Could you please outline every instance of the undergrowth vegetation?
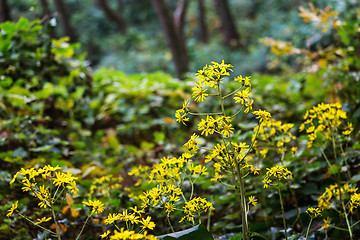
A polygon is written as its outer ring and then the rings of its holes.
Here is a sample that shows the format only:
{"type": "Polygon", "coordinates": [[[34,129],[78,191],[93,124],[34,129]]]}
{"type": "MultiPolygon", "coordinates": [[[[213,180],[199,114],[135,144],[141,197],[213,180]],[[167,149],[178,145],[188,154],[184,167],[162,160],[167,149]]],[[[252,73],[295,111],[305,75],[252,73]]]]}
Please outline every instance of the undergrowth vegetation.
{"type": "Polygon", "coordinates": [[[320,10],[310,5],[310,9],[300,8],[300,16],[307,22],[314,22],[323,34],[330,34],[337,40],[330,47],[311,49],[298,48],[291,43],[268,38],[260,40],[277,56],[268,65],[284,70],[278,75],[233,76],[233,68],[242,69],[225,62],[211,62],[186,80],[181,81],[161,72],[128,75],[115,69],[102,68],[93,73],[86,63],[84,54],[79,53],[77,44],[70,44],[67,39],[51,39],[38,21],[29,21],[22,17],[17,23],[1,23],[0,46],[0,203],[0,239],[175,239],[253,239],[356,239],[360,235],[359,142],[360,89],[359,30],[359,11],[354,16],[354,21],[342,22],[331,8],[320,10]],[[281,61],[289,56],[297,65],[297,71],[281,61]]]}

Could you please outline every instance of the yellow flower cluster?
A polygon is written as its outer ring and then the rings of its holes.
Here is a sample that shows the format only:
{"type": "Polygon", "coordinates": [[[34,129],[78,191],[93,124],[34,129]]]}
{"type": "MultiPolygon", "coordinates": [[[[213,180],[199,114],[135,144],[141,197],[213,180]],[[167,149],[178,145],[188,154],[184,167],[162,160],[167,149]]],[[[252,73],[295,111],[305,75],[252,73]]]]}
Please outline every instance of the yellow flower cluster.
{"type": "Polygon", "coordinates": [[[101,213],[104,211],[104,204],[99,200],[89,200],[87,201],[83,201],[83,204],[88,205],[86,206],[92,207],[91,214],[96,213],[96,214],[101,213]]]}
{"type": "Polygon", "coordinates": [[[276,166],[269,169],[268,167],[267,170],[267,171],[263,181],[262,181],[264,184],[264,188],[268,188],[268,187],[272,181],[271,177],[272,178],[274,178],[279,181],[283,179],[293,179],[292,174],[284,165],[280,166],[276,166]]]}
{"type": "Polygon", "coordinates": [[[259,171],[253,167],[255,166],[249,164],[246,158],[244,159],[246,153],[249,149],[249,146],[245,143],[240,142],[240,143],[231,142],[232,150],[229,150],[228,148],[230,144],[219,143],[211,149],[210,154],[205,157],[205,163],[212,161],[214,161],[215,172],[216,178],[214,180],[223,178],[219,175],[222,169],[227,170],[235,166],[235,161],[243,161],[243,168],[250,168],[251,171],[255,172],[259,171]]]}
{"type": "Polygon", "coordinates": [[[138,179],[136,183],[135,182],[135,186],[140,186],[143,181],[149,177],[150,167],[148,166],[139,164],[131,168],[131,170],[128,174],[129,176],[133,176],[138,177],[138,179]]]}
{"type": "Polygon", "coordinates": [[[307,209],[306,213],[312,218],[316,218],[320,216],[321,216],[322,211],[320,210],[322,209],[318,208],[311,207],[307,209]]]}
{"type": "Polygon", "coordinates": [[[265,158],[269,150],[274,149],[280,154],[286,153],[286,144],[292,140],[297,138],[289,131],[293,128],[294,124],[288,123],[282,123],[281,121],[277,121],[273,119],[269,119],[269,120],[259,125],[254,128],[254,133],[251,140],[256,142],[254,148],[258,154],[259,153],[265,158]],[[259,138],[256,141],[256,135],[259,138]]]}
{"type": "MultiPolygon", "coordinates": [[[[48,165],[44,167],[37,169],[34,168],[26,169],[23,168],[15,174],[10,184],[13,184],[16,180],[18,176],[22,176],[21,185],[22,183],[22,190],[25,192],[29,191],[34,196],[40,200],[39,206],[42,208],[50,207],[53,203],[53,200],[57,198],[56,196],[51,196],[49,182],[53,184],[56,187],[61,187],[69,189],[73,195],[77,195],[78,191],[76,184],[77,177],[75,177],[69,172],[65,173],[57,171],[61,169],[58,166],[54,167],[48,165]]],[[[58,191],[53,194],[56,195],[58,191]]]]}
{"type": "Polygon", "coordinates": [[[191,153],[195,153],[197,152],[199,148],[198,144],[202,144],[202,141],[198,139],[200,137],[194,133],[191,137],[183,146],[187,148],[187,150],[191,153]]]}
{"type": "Polygon", "coordinates": [[[305,50],[294,47],[291,42],[283,41],[274,39],[269,37],[265,37],[265,38],[258,39],[260,40],[258,41],[266,46],[270,46],[271,47],[270,50],[273,54],[278,55],[297,55],[303,53],[303,51],[305,50]]]}
{"type": "Polygon", "coordinates": [[[120,232],[116,230],[114,231],[114,235],[110,236],[110,240],[128,240],[130,239],[135,240],[139,239],[150,240],[154,240],[159,239],[152,235],[148,235],[146,231],[142,233],[137,233],[134,231],[126,230],[125,231],[123,227],[120,231],[120,232]]]}
{"type": "MultiPolygon", "coordinates": [[[[218,84],[222,83],[223,78],[224,76],[228,76],[230,75],[229,71],[232,71],[231,67],[234,67],[230,64],[225,64],[223,59],[222,63],[210,62],[213,64],[211,65],[206,65],[203,69],[198,71],[198,73],[196,73],[196,77],[198,80],[197,84],[195,83],[197,85],[201,84],[205,87],[217,88],[218,84]]],[[[197,98],[198,94],[193,93],[193,97],[197,98]]]]}
{"type": "Polygon", "coordinates": [[[259,121],[260,123],[268,121],[271,117],[271,114],[265,110],[258,109],[260,110],[256,111],[255,111],[252,113],[258,117],[255,118],[260,120],[259,121]]]}
{"type": "Polygon", "coordinates": [[[215,132],[221,134],[226,137],[230,137],[230,134],[232,134],[234,129],[231,124],[232,118],[223,116],[219,117],[214,117],[207,115],[205,121],[205,119],[201,119],[201,120],[198,124],[198,130],[201,131],[201,135],[203,135],[207,136],[212,134],[215,132]]]}
{"type": "MultiPolygon", "coordinates": [[[[147,235],[147,232],[143,230],[148,229],[153,230],[156,224],[152,221],[150,216],[145,217],[141,215],[144,213],[144,209],[138,209],[136,205],[135,207],[129,207],[131,208],[125,210],[120,213],[112,213],[108,214],[107,218],[102,221],[105,225],[114,224],[118,230],[116,222],[121,221],[126,222],[127,230],[125,230],[122,228],[120,232],[116,231],[115,230],[114,235],[110,236],[110,239],[157,239],[151,235],[147,235]],[[129,229],[133,229],[135,224],[138,225],[140,224],[142,229],[138,234],[134,231],[130,231],[129,229]]],[[[110,229],[100,236],[104,238],[111,234],[110,229]]]]}
{"type": "Polygon", "coordinates": [[[187,214],[179,221],[181,222],[185,220],[189,222],[193,221],[195,214],[201,215],[200,214],[203,212],[207,212],[213,210],[214,210],[213,205],[204,198],[198,197],[196,198],[194,198],[190,201],[185,203],[184,209],[184,213],[187,214]]]}
{"type": "Polygon", "coordinates": [[[44,218],[38,219],[36,220],[38,221],[33,224],[36,225],[46,222],[50,221],[52,218],[51,217],[45,218],[47,217],[42,217],[44,218]]]}
{"type": "Polygon", "coordinates": [[[349,213],[353,214],[355,209],[360,205],[360,194],[358,193],[357,192],[358,188],[356,187],[351,187],[348,183],[344,185],[340,187],[339,188],[338,184],[333,184],[326,188],[325,187],[325,191],[318,199],[318,208],[322,211],[326,210],[331,208],[333,203],[332,201],[333,199],[340,200],[340,195],[341,193],[343,199],[347,198],[351,198],[350,199],[347,205],[349,210],[349,213]]]}
{"type": "Polygon", "coordinates": [[[338,28],[342,24],[340,20],[338,18],[338,13],[335,11],[330,11],[331,7],[332,6],[329,6],[323,10],[319,9],[316,9],[312,3],[309,3],[309,5],[310,9],[306,9],[302,7],[299,7],[299,12],[300,10],[299,16],[302,17],[304,22],[306,23],[313,22],[317,23],[317,26],[321,26],[322,28],[322,32],[326,32],[329,28],[333,27],[334,28],[338,28]]]}
{"type": "Polygon", "coordinates": [[[15,201],[15,203],[13,203],[11,207],[8,211],[9,212],[6,216],[6,217],[10,217],[17,208],[18,206],[18,201],[15,201]]]}
{"type": "MultiPolygon", "coordinates": [[[[197,81],[194,83],[195,85],[192,89],[192,98],[194,98],[195,102],[202,102],[206,100],[208,96],[219,96],[218,92],[213,94],[208,91],[208,87],[218,90],[220,83],[222,83],[225,76],[230,76],[230,72],[233,66],[230,64],[225,64],[223,60],[221,63],[211,62],[211,65],[207,65],[201,70],[196,73],[196,77],[197,81]]],[[[244,113],[248,113],[252,108],[253,100],[251,97],[250,88],[251,90],[250,76],[244,77],[240,75],[234,78],[234,82],[238,82],[242,85],[236,91],[223,97],[225,98],[234,94],[235,103],[240,103],[243,105],[239,112],[244,109],[244,113]]],[[[189,101],[185,100],[183,105],[181,109],[176,110],[175,115],[176,121],[185,125],[189,119],[186,115],[190,114],[189,109],[189,101]]],[[[228,136],[230,132],[229,125],[225,124],[223,128],[224,132],[217,131],[228,136]]],[[[207,123],[211,125],[211,121],[219,121],[219,119],[207,119],[207,123]]],[[[213,130],[209,130],[212,132],[203,131],[202,135],[205,134],[213,134],[213,130]]],[[[231,118],[224,120],[228,123],[231,122],[231,118]]]]}
{"type": "Polygon", "coordinates": [[[90,188],[90,190],[88,194],[88,197],[91,198],[95,193],[98,195],[109,196],[111,192],[111,191],[119,189],[121,187],[120,183],[124,180],[123,179],[122,177],[116,177],[110,174],[110,175],[103,176],[99,178],[95,179],[90,188]]]}
{"type": "MultiPolygon", "coordinates": [[[[304,118],[304,122],[300,126],[299,130],[302,131],[306,130],[309,140],[308,145],[309,149],[318,136],[318,133],[324,133],[324,137],[329,140],[330,140],[339,129],[341,125],[344,125],[343,119],[344,121],[346,118],[346,112],[341,110],[342,106],[339,102],[331,104],[327,104],[321,103],[314,107],[310,110],[306,112],[304,118]]],[[[351,122],[345,126],[347,127],[342,127],[344,131],[342,131],[342,135],[348,135],[352,132],[353,128],[351,122]]]]}
{"type": "Polygon", "coordinates": [[[169,213],[175,210],[175,203],[180,201],[179,195],[180,196],[181,196],[183,192],[180,188],[176,187],[173,185],[167,185],[167,186],[160,184],[153,188],[148,191],[144,192],[142,196],[139,197],[142,201],[142,207],[143,209],[149,206],[154,206],[152,207],[158,206],[164,208],[167,213],[169,213]]]}

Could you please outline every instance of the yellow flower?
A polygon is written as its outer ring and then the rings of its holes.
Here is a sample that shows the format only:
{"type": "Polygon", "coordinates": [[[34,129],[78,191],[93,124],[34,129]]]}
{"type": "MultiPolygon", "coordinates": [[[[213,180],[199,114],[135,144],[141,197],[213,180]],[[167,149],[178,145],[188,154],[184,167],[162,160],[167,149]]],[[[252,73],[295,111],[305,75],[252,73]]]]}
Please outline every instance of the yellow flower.
{"type": "Polygon", "coordinates": [[[322,227],[322,228],[325,232],[330,226],[330,222],[331,222],[328,216],[327,219],[324,219],[324,223],[322,227]]]}
{"type": "Polygon", "coordinates": [[[250,196],[249,199],[249,204],[253,204],[251,205],[256,206],[257,204],[257,198],[256,200],[255,196],[250,196]]]}
{"type": "Polygon", "coordinates": [[[45,218],[47,217],[44,217],[40,219],[37,219],[37,222],[33,224],[36,225],[46,222],[50,221],[52,218],[51,217],[45,218]]]}
{"type": "Polygon", "coordinates": [[[18,206],[18,201],[17,201],[13,204],[12,204],[11,208],[8,210],[9,212],[6,216],[6,217],[10,217],[17,208],[18,206]]]}
{"type": "Polygon", "coordinates": [[[71,181],[73,182],[70,182],[70,186],[67,186],[68,189],[70,189],[70,192],[74,195],[72,196],[77,196],[77,194],[79,190],[76,186],[76,182],[75,181],[71,181]]]}
{"type": "Polygon", "coordinates": [[[168,214],[174,211],[175,209],[175,204],[171,202],[166,202],[165,205],[165,210],[167,214],[168,212],[168,214]]]}
{"type": "Polygon", "coordinates": [[[245,103],[249,103],[251,98],[250,97],[251,93],[249,92],[250,90],[250,88],[246,88],[245,90],[240,91],[236,93],[234,99],[236,104],[237,103],[239,102],[244,105],[245,103]]]}
{"type": "Polygon", "coordinates": [[[236,82],[239,82],[246,86],[251,88],[250,77],[252,76],[248,76],[244,78],[243,79],[242,75],[238,75],[240,76],[234,78],[235,83],[236,82]]]}
{"type": "Polygon", "coordinates": [[[92,214],[95,213],[97,214],[103,212],[104,210],[104,205],[101,201],[97,200],[92,201],[92,200],[87,201],[89,202],[83,201],[83,205],[84,204],[90,207],[94,207],[92,209],[92,214]]]}
{"type": "Polygon", "coordinates": [[[320,208],[315,208],[312,207],[308,208],[306,212],[311,218],[315,218],[321,216],[321,212],[322,212],[320,208]]]}
{"type": "Polygon", "coordinates": [[[107,231],[99,236],[101,236],[101,238],[105,238],[112,232],[109,230],[107,231]]]}
{"type": "Polygon", "coordinates": [[[203,102],[206,98],[208,95],[209,94],[205,93],[207,89],[203,89],[201,85],[201,82],[199,81],[195,83],[195,87],[192,88],[193,94],[192,92],[192,97],[196,99],[194,100],[197,102],[203,102]]]}
{"type": "Polygon", "coordinates": [[[103,223],[107,225],[110,224],[114,223],[115,221],[123,219],[122,218],[122,216],[118,213],[112,213],[114,214],[109,213],[108,217],[105,219],[104,219],[103,223]]]}
{"type": "Polygon", "coordinates": [[[198,144],[200,144],[203,142],[200,140],[198,140],[199,136],[194,133],[191,137],[191,139],[187,140],[189,141],[184,144],[184,145],[188,150],[190,152],[195,152],[199,149],[198,144]]]}
{"type": "Polygon", "coordinates": [[[149,216],[148,215],[146,219],[144,219],[144,218],[139,221],[139,222],[142,226],[143,230],[145,228],[151,229],[149,230],[153,230],[155,226],[155,223],[151,221],[151,217],[149,216]]]}
{"type": "Polygon", "coordinates": [[[258,111],[254,111],[253,114],[258,116],[256,118],[256,119],[260,119],[260,123],[262,122],[266,122],[267,120],[271,118],[271,114],[265,110],[263,110],[259,109],[258,111]]]}
{"type": "Polygon", "coordinates": [[[181,112],[182,113],[185,111],[182,109],[180,109],[175,112],[176,121],[185,125],[186,127],[186,123],[184,122],[189,121],[189,118],[186,117],[187,115],[185,112],[182,116],[181,112]]]}

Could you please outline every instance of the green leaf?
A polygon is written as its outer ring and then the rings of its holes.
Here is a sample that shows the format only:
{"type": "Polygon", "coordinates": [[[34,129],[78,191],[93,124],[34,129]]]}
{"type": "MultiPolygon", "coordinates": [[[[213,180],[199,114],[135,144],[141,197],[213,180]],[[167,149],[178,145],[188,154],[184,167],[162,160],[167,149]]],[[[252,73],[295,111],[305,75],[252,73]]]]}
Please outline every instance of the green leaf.
{"type": "Polygon", "coordinates": [[[156,238],[165,239],[170,239],[189,240],[195,240],[193,239],[200,240],[213,240],[213,238],[212,236],[202,224],[198,225],[189,229],[177,232],[159,236],[156,238]]]}
{"type": "Polygon", "coordinates": [[[241,232],[237,234],[230,237],[230,240],[242,240],[243,238],[243,236],[241,232]]]}
{"type": "Polygon", "coordinates": [[[340,171],[340,167],[337,165],[331,165],[333,166],[329,167],[328,172],[328,174],[333,175],[334,175],[340,171]]]}
{"type": "Polygon", "coordinates": [[[19,156],[23,158],[27,157],[28,155],[26,151],[21,147],[18,148],[14,151],[12,156],[14,157],[18,157],[19,156]]]}
{"type": "Polygon", "coordinates": [[[46,145],[42,146],[33,148],[28,149],[33,152],[46,152],[54,147],[53,145],[46,145]]]}

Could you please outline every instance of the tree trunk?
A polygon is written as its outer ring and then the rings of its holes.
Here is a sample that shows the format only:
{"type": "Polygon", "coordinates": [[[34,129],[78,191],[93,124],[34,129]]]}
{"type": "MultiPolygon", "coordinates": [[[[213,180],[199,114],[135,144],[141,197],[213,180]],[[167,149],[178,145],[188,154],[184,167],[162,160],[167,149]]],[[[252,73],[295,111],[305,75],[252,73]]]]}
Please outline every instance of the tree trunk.
{"type": "Polygon", "coordinates": [[[60,18],[63,30],[65,36],[69,36],[70,40],[70,42],[74,42],[76,41],[75,32],[70,23],[70,17],[67,11],[67,8],[63,0],[54,0],[58,13],[60,16],[60,18]]]}
{"type": "MultiPolygon", "coordinates": [[[[42,8],[42,17],[41,22],[43,23],[47,22],[52,19],[52,14],[50,10],[49,5],[47,0],[40,0],[40,4],[42,8]]],[[[55,38],[54,27],[49,24],[46,26],[49,28],[48,31],[50,38],[54,39],[55,38]]]]}
{"type": "Polygon", "coordinates": [[[126,33],[127,29],[127,27],[125,21],[121,15],[114,12],[110,7],[107,2],[107,0],[96,0],[96,5],[103,9],[104,12],[107,18],[111,21],[116,24],[118,31],[119,31],[124,34],[126,33]]]}
{"type": "MultiPolygon", "coordinates": [[[[174,19],[173,19],[169,10],[164,0],[151,0],[154,7],[160,23],[162,27],[165,37],[166,42],[172,54],[172,58],[175,66],[176,74],[179,79],[183,79],[185,73],[188,72],[189,66],[188,68],[189,62],[184,37],[181,29],[177,29],[174,19]]],[[[179,23],[181,26],[181,15],[186,13],[181,13],[183,14],[178,14],[179,23]]]]}
{"type": "Polygon", "coordinates": [[[217,13],[219,17],[220,23],[220,29],[222,33],[223,37],[224,44],[230,48],[235,48],[240,47],[239,37],[236,28],[233,18],[231,14],[228,2],[228,0],[214,0],[214,6],[217,13]]]}
{"type": "Polygon", "coordinates": [[[183,36],[184,24],[185,19],[186,11],[188,5],[188,1],[186,0],[178,0],[176,9],[175,9],[173,18],[174,18],[175,29],[180,32],[178,33],[183,36]]]}
{"type": "Polygon", "coordinates": [[[200,41],[206,43],[208,40],[208,34],[206,21],[205,12],[204,1],[202,0],[198,0],[198,18],[199,26],[197,36],[200,41]]]}
{"type": "Polygon", "coordinates": [[[2,22],[9,21],[11,20],[10,13],[10,8],[9,8],[7,0],[0,0],[0,23],[2,22]]]}

